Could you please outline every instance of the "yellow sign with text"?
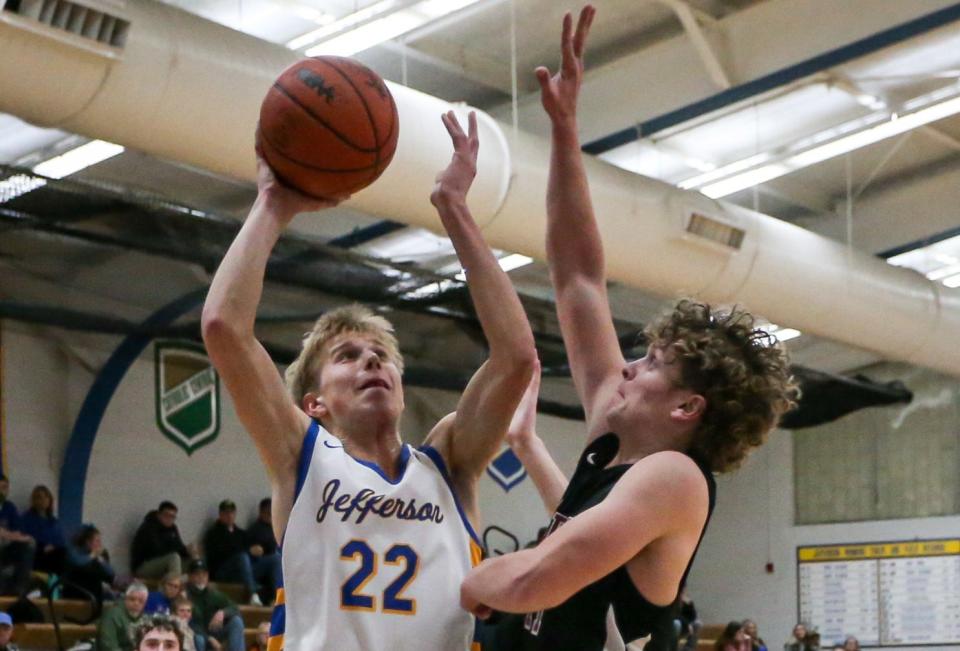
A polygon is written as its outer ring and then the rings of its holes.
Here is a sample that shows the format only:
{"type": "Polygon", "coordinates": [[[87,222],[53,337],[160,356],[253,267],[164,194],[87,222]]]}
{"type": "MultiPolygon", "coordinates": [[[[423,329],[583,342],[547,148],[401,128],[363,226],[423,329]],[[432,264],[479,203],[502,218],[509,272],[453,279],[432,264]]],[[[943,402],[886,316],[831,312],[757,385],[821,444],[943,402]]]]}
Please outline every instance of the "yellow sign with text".
{"type": "Polygon", "coordinates": [[[811,546],[798,548],[798,561],[803,562],[848,561],[852,560],[953,555],[960,554],[960,539],[891,542],[856,544],[851,545],[811,546]]]}

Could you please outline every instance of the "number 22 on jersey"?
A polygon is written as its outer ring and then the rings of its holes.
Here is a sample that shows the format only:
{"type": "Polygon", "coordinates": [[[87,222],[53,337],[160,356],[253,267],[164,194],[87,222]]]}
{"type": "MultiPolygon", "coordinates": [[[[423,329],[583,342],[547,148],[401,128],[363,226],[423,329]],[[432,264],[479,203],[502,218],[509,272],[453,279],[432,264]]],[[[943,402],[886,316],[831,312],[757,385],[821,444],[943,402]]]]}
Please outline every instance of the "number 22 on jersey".
{"type": "MultiPolygon", "coordinates": [[[[351,562],[359,561],[360,566],[341,587],[341,608],[348,610],[377,611],[377,597],[363,593],[363,588],[378,573],[378,555],[364,540],[352,539],[340,549],[340,560],[351,562]]],[[[416,576],[419,565],[419,556],[408,544],[393,544],[383,556],[384,564],[401,568],[399,574],[383,591],[381,605],[382,612],[391,614],[412,615],[416,613],[416,599],[403,598],[402,594],[416,576]]]]}

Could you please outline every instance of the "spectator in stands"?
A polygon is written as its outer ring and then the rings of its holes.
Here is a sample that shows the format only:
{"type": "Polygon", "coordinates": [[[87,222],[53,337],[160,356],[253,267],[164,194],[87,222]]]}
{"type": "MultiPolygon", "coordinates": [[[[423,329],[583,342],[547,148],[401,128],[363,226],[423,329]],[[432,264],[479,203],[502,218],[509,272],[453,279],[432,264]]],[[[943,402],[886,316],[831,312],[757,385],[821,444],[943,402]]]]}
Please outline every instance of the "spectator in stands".
{"type": "Polygon", "coordinates": [[[0,594],[20,596],[26,591],[34,561],[35,545],[33,538],[21,531],[18,511],[14,504],[7,499],[9,492],[9,479],[0,473],[0,594]]]}
{"type": "Polygon", "coordinates": [[[135,576],[153,579],[158,579],[168,574],[182,574],[182,562],[196,557],[196,550],[185,546],[175,523],[178,511],[177,506],[169,501],[162,501],[157,510],[148,512],[135,534],[131,550],[131,569],[135,576]]]}
{"type": "Polygon", "coordinates": [[[187,592],[193,606],[193,618],[191,622],[198,641],[202,636],[206,651],[221,651],[225,645],[225,651],[244,651],[244,624],[238,609],[226,595],[209,586],[209,572],[206,564],[201,559],[190,562],[187,592]]]}
{"type": "Polygon", "coordinates": [[[217,581],[242,583],[246,588],[252,605],[263,605],[258,593],[258,579],[270,586],[275,584],[280,572],[280,560],[277,554],[267,557],[263,556],[263,548],[258,545],[249,545],[246,533],[236,525],[236,505],[232,500],[226,499],[220,503],[218,518],[204,537],[204,546],[211,576],[217,581]],[[252,558],[257,558],[257,563],[255,568],[252,558]]]}
{"type": "Polygon", "coordinates": [[[116,605],[104,613],[98,626],[97,635],[97,651],[131,651],[135,648],[134,639],[134,629],[143,621],[143,612],[149,591],[144,584],[135,581],[126,590],[123,602],[116,605]]]}
{"type": "Polygon", "coordinates": [[[247,541],[254,577],[261,582],[260,598],[263,603],[272,603],[281,581],[281,563],[272,523],[272,502],[271,498],[264,498],[259,504],[258,517],[250,526],[247,531],[247,541]],[[269,574],[269,569],[273,569],[273,575],[269,574]]]}
{"type": "Polygon", "coordinates": [[[10,615],[4,612],[0,612],[0,651],[18,651],[18,647],[10,641],[13,634],[13,621],[10,615]]]}
{"type": "Polygon", "coordinates": [[[681,588],[679,613],[677,620],[677,637],[684,640],[683,651],[695,651],[699,637],[699,633],[702,623],[698,617],[695,605],[685,588],[681,588]]]}
{"type": "Polygon", "coordinates": [[[141,623],[134,630],[134,648],[138,651],[181,651],[184,647],[183,633],[176,620],[164,615],[157,615],[150,617],[145,617],[141,623]]]}
{"type": "Polygon", "coordinates": [[[715,651],[750,651],[751,647],[751,642],[749,636],[744,632],[742,623],[737,621],[730,621],[715,643],[715,651]]]}
{"type": "Polygon", "coordinates": [[[183,647],[184,651],[205,651],[204,644],[197,644],[202,640],[196,634],[193,626],[191,622],[193,618],[193,610],[192,603],[188,597],[184,596],[179,596],[173,603],[173,612],[184,634],[184,643],[183,647]]]}
{"type": "Polygon", "coordinates": [[[65,574],[66,584],[63,595],[68,598],[87,598],[91,596],[101,604],[105,598],[111,599],[115,597],[111,589],[104,589],[104,584],[112,585],[116,574],[109,561],[109,554],[103,546],[100,531],[92,524],[83,524],[75,534],[67,551],[65,574]]]}
{"type": "Polygon", "coordinates": [[[267,651],[268,645],[270,626],[270,621],[263,621],[258,625],[255,641],[247,651],[267,651]]]}
{"type": "Polygon", "coordinates": [[[797,623],[794,627],[791,637],[784,645],[784,651],[819,651],[819,635],[816,633],[809,633],[803,623],[797,623]]]}
{"type": "Polygon", "coordinates": [[[752,651],[769,651],[763,639],[759,636],[758,627],[755,621],[751,619],[746,619],[743,623],[744,632],[749,636],[751,641],[752,651]]]}
{"type": "Polygon", "coordinates": [[[44,485],[36,485],[31,494],[31,506],[20,516],[20,528],[22,532],[32,537],[35,543],[34,570],[60,575],[64,574],[66,554],[66,540],[61,526],[54,514],[54,498],[49,488],[44,485]]]}
{"type": "Polygon", "coordinates": [[[159,585],[160,591],[150,591],[145,609],[145,613],[149,615],[156,614],[171,614],[173,611],[173,602],[179,597],[185,595],[184,587],[181,575],[172,573],[165,576],[159,585]]]}
{"type": "Polygon", "coordinates": [[[854,636],[851,635],[846,638],[844,642],[843,647],[844,651],[860,651],[860,645],[858,639],[854,636]]]}

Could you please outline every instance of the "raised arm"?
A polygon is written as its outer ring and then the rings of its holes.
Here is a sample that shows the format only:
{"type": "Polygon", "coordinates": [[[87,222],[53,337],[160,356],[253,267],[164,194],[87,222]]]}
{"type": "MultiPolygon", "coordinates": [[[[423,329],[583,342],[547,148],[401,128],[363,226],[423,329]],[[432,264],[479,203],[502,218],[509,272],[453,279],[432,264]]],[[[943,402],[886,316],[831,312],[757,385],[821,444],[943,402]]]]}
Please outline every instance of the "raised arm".
{"type": "Polygon", "coordinates": [[[548,514],[552,515],[556,510],[569,482],[550,454],[542,440],[536,435],[536,411],[540,380],[540,368],[538,362],[531,380],[512,419],[506,437],[507,442],[530,476],[543,502],[548,514]]]}
{"type": "Polygon", "coordinates": [[[292,502],[292,488],[296,478],[296,463],[309,419],[293,402],[274,363],[255,336],[254,327],[257,307],[261,297],[266,266],[271,251],[282,232],[296,214],[335,205],[336,201],[320,201],[308,198],[280,184],[267,165],[258,156],[258,196],[247,219],[228,250],[215,275],[203,309],[202,332],[207,351],[231,396],[240,421],[249,432],[268,471],[276,497],[292,502]]]}
{"type": "Polygon", "coordinates": [[[455,485],[472,519],[479,515],[475,492],[477,480],[500,447],[512,416],[530,379],[536,359],[533,335],[519,299],[508,277],[485,242],[467,206],[466,196],[475,174],[479,146],[476,114],[470,112],[468,133],[464,133],[452,110],[441,117],[453,141],[454,153],[450,164],[438,177],[431,199],[454,246],[466,274],[469,291],[481,326],[489,346],[489,357],[472,378],[459,402],[454,416],[441,421],[427,440],[439,450],[448,464],[455,485]]]}
{"type": "Polygon", "coordinates": [[[551,154],[547,196],[547,255],[556,296],[558,315],[576,389],[585,409],[591,437],[601,433],[597,415],[616,389],[624,363],[613,324],[607,296],[603,248],[592,205],[578,137],[577,101],[583,74],[583,53],[588,32],[596,10],[588,5],[581,12],[575,33],[570,13],[564,15],[560,70],[552,77],[546,67],[537,68],[536,75],[541,87],[541,101],[552,122],[551,154]]]}

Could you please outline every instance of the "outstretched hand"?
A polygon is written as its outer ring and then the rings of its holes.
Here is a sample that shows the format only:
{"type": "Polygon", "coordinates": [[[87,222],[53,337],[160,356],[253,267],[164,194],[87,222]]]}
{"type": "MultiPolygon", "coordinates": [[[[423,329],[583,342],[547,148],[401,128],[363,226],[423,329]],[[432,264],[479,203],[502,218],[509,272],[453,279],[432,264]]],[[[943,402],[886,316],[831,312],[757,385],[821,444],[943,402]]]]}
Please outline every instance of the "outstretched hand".
{"type": "Polygon", "coordinates": [[[527,442],[536,435],[536,424],[537,404],[541,375],[541,369],[539,359],[535,364],[533,373],[529,384],[514,414],[506,434],[506,442],[512,448],[516,445],[521,445],[527,442]]]}
{"type": "Polygon", "coordinates": [[[441,115],[442,121],[451,137],[454,149],[452,160],[445,170],[438,173],[430,199],[432,204],[436,206],[456,201],[465,201],[467,193],[476,175],[479,144],[476,112],[470,111],[468,118],[468,132],[465,134],[454,112],[449,111],[441,115]]]}
{"type": "Polygon", "coordinates": [[[571,13],[564,15],[561,43],[561,63],[559,71],[551,76],[549,69],[543,66],[536,68],[535,73],[541,88],[541,101],[544,108],[554,123],[572,120],[576,115],[577,101],[584,71],[583,54],[588,33],[597,10],[591,5],[587,5],[581,11],[575,33],[573,29],[571,13]]]}
{"type": "Polygon", "coordinates": [[[259,137],[257,137],[257,179],[258,195],[264,199],[280,214],[290,219],[297,214],[307,212],[313,212],[336,206],[348,197],[320,198],[309,196],[287,185],[281,181],[267,163],[259,144],[259,137]]]}

